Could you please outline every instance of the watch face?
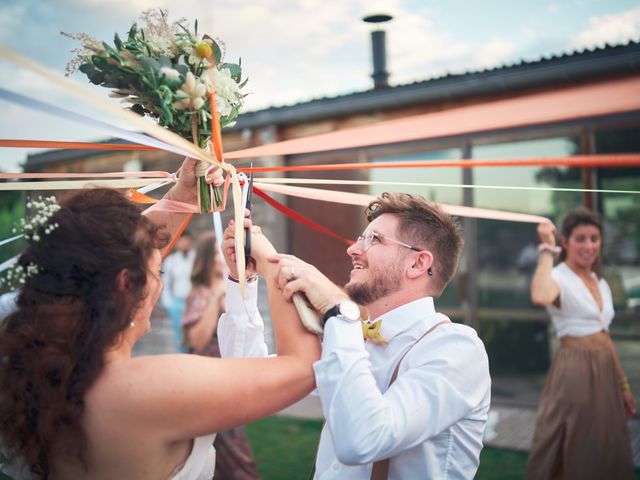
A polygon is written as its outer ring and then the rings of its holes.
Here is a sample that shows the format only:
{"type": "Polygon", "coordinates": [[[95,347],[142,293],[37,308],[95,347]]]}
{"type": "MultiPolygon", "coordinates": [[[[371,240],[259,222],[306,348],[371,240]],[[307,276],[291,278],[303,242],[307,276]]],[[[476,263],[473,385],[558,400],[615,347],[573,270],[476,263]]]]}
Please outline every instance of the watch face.
{"type": "Polygon", "coordinates": [[[359,308],[355,302],[349,301],[344,301],[339,304],[339,310],[340,314],[349,320],[354,321],[359,320],[360,316],[360,312],[359,308]]]}

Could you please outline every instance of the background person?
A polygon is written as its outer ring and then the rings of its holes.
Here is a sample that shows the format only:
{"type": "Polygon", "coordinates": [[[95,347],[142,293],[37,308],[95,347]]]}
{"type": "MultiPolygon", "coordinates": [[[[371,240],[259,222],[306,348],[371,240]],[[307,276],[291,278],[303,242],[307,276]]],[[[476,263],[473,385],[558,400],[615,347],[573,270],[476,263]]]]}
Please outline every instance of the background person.
{"type": "Polygon", "coordinates": [[[201,355],[220,356],[216,331],[218,319],[224,311],[225,287],[221,266],[217,258],[214,232],[208,232],[200,236],[195,245],[193,266],[190,276],[191,287],[185,303],[185,310],[181,322],[184,340],[183,344],[187,352],[201,355]]]}
{"type": "MultiPolygon", "coordinates": [[[[220,351],[216,329],[218,320],[224,309],[225,287],[220,263],[218,259],[215,234],[211,232],[198,237],[195,247],[195,255],[191,277],[191,290],[187,297],[184,315],[182,321],[186,352],[215,357],[220,357],[220,351]]],[[[214,442],[216,453],[216,461],[215,476],[216,480],[247,480],[260,478],[259,473],[243,428],[238,427],[231,430],[218,433],[214,442]]]]}
{"type": "Polygon", "coordinates": [[[181,321],[185,310],[185,304],[187,296],[191,289],[191,284],[190,277],[193,267],[195,256],[192,237],[189,230],[185,229],[176,243],[174,247],[173,252],[166,257],[163,263],[163,272],[162,276],[164,287],[162,298],[162,304],[164,305],[171,322],[176,343],[182,350],[183,340],[181,321]]]}
{"type": "Polygon", "coordinates": [[[636,413],[635,402],[608,330],[614,315],[611,291],[601,272],[602,225],[599,216],[585,208],[578,208],[567,215],[562,224],[560,240],[560,263],[554,268],[554,254],[557,250],[555,226],[551,222],[539,224],[540,255],[531,285],[531,297],[533,304],[547,307],[560,340],[560,346],[549,372],[540,403],[535,435],[529,457],[527,479],[567,478],[572,479],[634,478],[628,429],[625,420],[636,413]]]}

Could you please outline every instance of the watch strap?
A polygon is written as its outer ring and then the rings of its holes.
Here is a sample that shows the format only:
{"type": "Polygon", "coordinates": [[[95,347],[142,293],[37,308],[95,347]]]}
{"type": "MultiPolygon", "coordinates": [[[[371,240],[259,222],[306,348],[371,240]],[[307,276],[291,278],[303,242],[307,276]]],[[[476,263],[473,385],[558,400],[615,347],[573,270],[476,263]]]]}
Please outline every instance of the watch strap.
{"type": "Polygon", "coordinates": [[[339,308],[339,304],[336,304],[326,312],[325,313],[322,318],[322,324],[325,325],[329,318],[337,316],[340,313],[339,308]]]}

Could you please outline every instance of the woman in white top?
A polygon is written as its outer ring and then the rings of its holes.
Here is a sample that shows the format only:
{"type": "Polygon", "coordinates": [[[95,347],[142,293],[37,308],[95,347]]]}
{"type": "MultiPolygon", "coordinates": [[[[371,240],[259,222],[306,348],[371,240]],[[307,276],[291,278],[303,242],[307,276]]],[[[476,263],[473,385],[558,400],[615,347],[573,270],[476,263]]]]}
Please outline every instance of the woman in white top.
{"type": "Polygon", "coordinates": [[[527,471],[527,479],[619,479],[634,478],[628,430],[625,419],[636,413],[635,402],[608,331],[614,315],[611,291],[601,272],[600,256],[602,240],[602,230],[599,216],[585,208],[578,208],[567,216],[562,225],[559,249],[556,245],[556,227],[550,222],[540,224],[537,231],[541,242],[539,261],[531,285],[531,298],[534,304],[547,307],[560,340],[560,348],[551,366],[539,406],[537,423],[527,471]],[[554,254],[560,251],[560,263],[554,268],[554,254]]]}
{"type": "MultiPolygon", "coordinates": [[[[139,209],[115,189],[84,189],[64,199],[47,224],[38,228],[39,241],[32,239],[18,261],[22,265],[36,264],[38,270],[26,278],[17,302],[17,310],[6,318],[0,330],[0,435],[5,456],[13,465],[24,464],[24,469],[10,475],[14,478],[81,479],[180,479],[189,480],[212,479],[216,454],[211,446],[216,433],[271,415],[307,395],[315,386],[312,364],[321,356],[318,338],[304,329],[293,307],[280,293],[274,294],[275,282],[268,270],[272,266],[257,264],[256,269],[267,278],[278,352],[274,358],[223,359],[183,354],[132,357],[132,347],[150,328],[150,314],[162,291],[161,250],[167,246],[168,232],[140,213],[139,209]]],[[[195,204],[195,180],[192,161],[185,161],[179,183],[169,192],[169,198],[195,204]]],[[[254,252],[276,251],[259,232],[254,232],[252,247],[254,252]]],[[[173,214],[158,219],[171,230],[184,219],[173,214]]]]}

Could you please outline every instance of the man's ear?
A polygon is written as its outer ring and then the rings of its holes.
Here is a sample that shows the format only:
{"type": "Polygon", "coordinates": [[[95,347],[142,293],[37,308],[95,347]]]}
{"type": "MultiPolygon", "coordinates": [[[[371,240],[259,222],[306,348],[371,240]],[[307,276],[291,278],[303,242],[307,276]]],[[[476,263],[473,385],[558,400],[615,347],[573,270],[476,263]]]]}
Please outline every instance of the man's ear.
{"type": "Polygon", "coordinates": [[[433,263],[433,255],[430,251],[423,250],[416,255],[413,259],[414,260],[412,264],[408,270],[408,274],[409,278],[417,278],[423,276],[427,276],[427,271],[432,267],[433,263]]]}

